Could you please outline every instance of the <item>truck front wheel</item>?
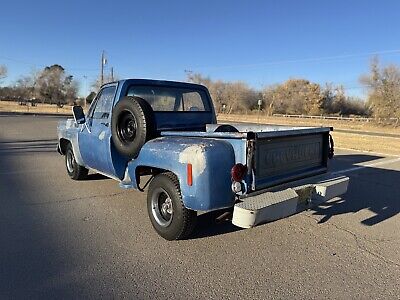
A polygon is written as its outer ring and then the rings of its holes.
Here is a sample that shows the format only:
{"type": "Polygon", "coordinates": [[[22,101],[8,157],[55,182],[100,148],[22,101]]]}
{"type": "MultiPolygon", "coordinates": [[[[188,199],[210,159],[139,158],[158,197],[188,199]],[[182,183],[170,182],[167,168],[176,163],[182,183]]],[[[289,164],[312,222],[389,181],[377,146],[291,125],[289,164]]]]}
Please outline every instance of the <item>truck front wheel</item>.
{"type": "Polygon", "coordinates": [[[194,211],[186,208],[183,203],[178,179],[175,174],[168,172],[157,175],[150,184],[147,197],[147,205],[149,217],[154,228],[160,236],[167,240],[177,240],[187,238],[193,231],[195,227],[197,217],[197,213],[194,211]]]}
{"type": "Polygon", "coordinates": [[[71,144],[68,144],[65,154],[65,161],[67,172],[70,178],[76,180],[81,180],[86,178],[88,174],[88,169],[80,165],[76,162],[74,153],[71,144]]]}

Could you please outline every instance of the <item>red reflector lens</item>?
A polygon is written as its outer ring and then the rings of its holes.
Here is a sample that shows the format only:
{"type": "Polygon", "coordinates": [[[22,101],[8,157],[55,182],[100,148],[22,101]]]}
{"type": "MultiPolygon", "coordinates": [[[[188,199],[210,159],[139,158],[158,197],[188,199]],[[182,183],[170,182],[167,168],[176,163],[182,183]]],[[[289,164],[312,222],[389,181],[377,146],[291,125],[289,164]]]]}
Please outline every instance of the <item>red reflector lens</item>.
{"type": "Polygon", "coordinates": [[[247,166],[244,165],[240,163],[238,163],[233,166],[231,170],[231,176],[233,180],[238,182],[242,181],[247,171],[247,166]]]}
{"type": "Polygon", "coordinates": [[[188,163],[190,164],[187,164],[187,184],[190,186],[192,186],[193,182],[192,171],[192,164],[188,163]]]}

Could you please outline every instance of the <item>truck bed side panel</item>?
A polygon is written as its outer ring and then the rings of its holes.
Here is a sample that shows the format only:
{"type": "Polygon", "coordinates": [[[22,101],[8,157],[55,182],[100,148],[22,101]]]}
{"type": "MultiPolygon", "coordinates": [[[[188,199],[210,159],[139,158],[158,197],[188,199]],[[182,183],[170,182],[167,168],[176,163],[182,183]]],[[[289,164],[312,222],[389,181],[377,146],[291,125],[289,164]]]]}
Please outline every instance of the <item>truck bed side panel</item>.
{"type": "Polygon", "coordinates": [[[133,184],[136,182],[136,169],[140,166],[159,168],[175,173],[179,179],[184,205],[188,208],[195,210],[205,211],[229,207],[233,206],[234,202],[233,194],[231,190],[231,178],[230,171],[235,162],[235,158],[233,148],[227,141],[220,140],[192,138],[162,137],[150,141],[143,146],[137,159],[131,161],[128,165],[128,172],[133,184]],[[192,186],[188,185],[187,176],[187,165],[192,163],[193,177],[193,182],[192,186]]]}

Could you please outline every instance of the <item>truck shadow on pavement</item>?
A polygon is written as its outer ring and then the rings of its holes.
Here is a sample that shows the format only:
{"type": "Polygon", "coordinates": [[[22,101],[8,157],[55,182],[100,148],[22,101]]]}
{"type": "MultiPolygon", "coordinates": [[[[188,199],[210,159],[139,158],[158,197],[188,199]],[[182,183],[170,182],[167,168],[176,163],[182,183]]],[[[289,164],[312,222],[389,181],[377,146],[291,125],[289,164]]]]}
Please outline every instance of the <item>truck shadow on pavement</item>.
{"type": "Polygon", "coordinates": [[[238,231],[243,230],[243,229],[236,226],[231,223],[230,219],[231,215],[229,215],[225,218],[220,221],[216,219],[225,212],[229,212],[229,210],[222,210],[218,211],[215,211],[202,214],[198,216],[197,224],[196,229],[192,237],[188,239],[194,239],[208,237],[230,233],[238,231]]]}
{"type": "Polygon", "coordinates": [[[38,180],[33,173],[12,173],[16,170],[22,170],[19,164],[19,160],[22,155],[29,154],[33,152],[55,152],[55,142],[47,140],[39,141],[0,142],[0,169],[4,174],[0,174],[0,289],[0,299],[39,298],[52,298],[60,296],[67,298],[72,298],[76,297],[77,290],[84,291],[84,283],[74,282],[72,290],[71,284],[59,281],[50,288],[48,283],[71,271],[77,266],[70,262],[76,261],[76,257],[69,253],[60,242],[62,235],[56,232],[61,228],[49,228],[47,220],[50,214],[46,213],[41,206],[34,206],[30,205],[34,199],[46,198],[45,191],[37,188],[38,180]]]}
{"type": "Polygon", "coordinates": [[[81,181],[89,181],[106,180],[110,180],[112,179],[108,177],[98,173],[89,173],[87,177],[81,181]]]}
{"type": "MultiPolygon", "coordinates": [[[[356,213],[362,210],[368,210],[375,215],[361,221],[362,225],[372,226],[399,214],[400,210],[400,171],[389,169],[391,164],[385,164],[377,167],[372,166],[348,172],[342,174],[350,177],[350,183],[347,193],[341,198],[335,198],[330,201],[321,204],[311,209],[313,215],[322,217],[318,223],[322,223],[326,222],[335,216],[351,213],[356,213]]],[[[243,229],[235,226],[229,221],[216,222],[216,218],[223,212],[218,211],[203,214],[198,217],[198,223],[197,230],[192,239],[207,237],[235,232],[243,229]]],[[[363,154],[351,155],[336,155],[330,166],[330,172],[346,170],[382,161],[385,157],[363,154]]],[[[269,226],[267,223],[258,226],[269,226]]]]}
{"type": "Polygon", "coordinates": [[[38,140],[4,141],[0,142],[0,153],[5,154],[27,153],[54,152],[56,153],[57,139],[44,139],[42,140],[38,140]]]}
{"type": "MultiPolygon", "coordinates": [[[[49,153],[53,152],[58,154],[56,148],[58,143],[57,139],[43,139],[39,140],[26,140],[8,141],[4,141],[0,142],[0,154],[22,154],[43,153],[49,153]]],[[[106,180],[111,179],[101,174],[95,173],[90,173],[84,181],[106,180]]]]}
{"type": "MultiPolygon", "coordinates": [[[[400,171],[389,169],[393,166],[389,163],[384,165],[370,166],[342,174],[350,177],[350,181],[347,193],[341,198],[335,198],[312,209],[314,215],[323,217],[318,223],[324,223],[334,216],[350,213],[355,213],[366,209],[375,214],[361,221],[362,225],[372,226],[377,224],[399,214],[400,210],[400,171]]],[[[377,160],[381,161],[385,157],[366,155],[336,155],[333,164],[333,169],[344,170],[358,167],[363,164],[367,165],[375,163],[377,160]]]]}
{"type": "MultiPolygon", "coordinates": [[[[380,166],[371,166],[355,170],[341,174],[350,177],[350,183],[347,193],[341,198],[335,198],[330,201],[321,204],[311,209],[313,215],[322,217],[318,223],[322,223],[326,222],[335,216],[351,213],[356,213],[362,210],[368,210],[375,215],[361,221],[362,225],[372,226],[399,214],[400,210],[400,171],[390,169],[390,164],[380,166]]],[[[226,234],[236,232],[244,229],[235,226],[228,220],[217,221],[217,218],[225,211],[215,211],[199,215],[195,234],[189,239],[194,239],[226,234]]],[[[363,154],[358,155],[336,155],[334,160],[331,162],[330,171],[333,172],[351,169],[381,161],[386,157],[363,154]]],[[[267,223],[257,226],[269,226],[267,223]]]]}

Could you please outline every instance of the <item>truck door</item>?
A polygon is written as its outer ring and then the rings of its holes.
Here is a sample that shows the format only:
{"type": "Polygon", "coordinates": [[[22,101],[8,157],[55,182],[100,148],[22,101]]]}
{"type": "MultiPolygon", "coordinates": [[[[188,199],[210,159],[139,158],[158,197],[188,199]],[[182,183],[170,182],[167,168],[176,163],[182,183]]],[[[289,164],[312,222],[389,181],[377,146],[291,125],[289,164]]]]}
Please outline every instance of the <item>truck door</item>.
{"type": "Polygon", "coordinates": [[[83,126],[83,130],[80,132],[78,140],[80,150],[83,160],[87,166],[103,173],[114,176],[113,171],[111,157],[111,112],[116,91],[117,84],[104,87],[99,93],[89,111],[87,117],[87,128],[83,126]]]}

